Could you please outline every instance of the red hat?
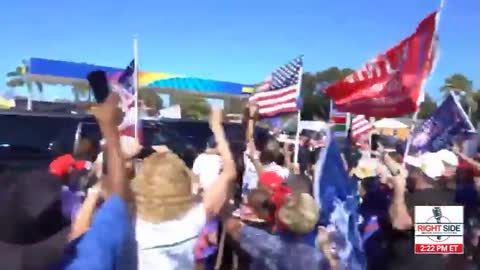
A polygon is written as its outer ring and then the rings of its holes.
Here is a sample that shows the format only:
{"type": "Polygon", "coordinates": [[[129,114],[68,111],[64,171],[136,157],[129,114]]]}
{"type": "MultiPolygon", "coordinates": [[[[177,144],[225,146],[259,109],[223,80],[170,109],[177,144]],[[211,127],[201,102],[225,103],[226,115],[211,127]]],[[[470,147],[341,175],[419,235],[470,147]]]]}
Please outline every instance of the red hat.
{"type": "Polygon", "coordinates": [[[281,207],[286,200],[287,197],[292,193],[291,189],[287,186],[286,185],[282,185],[278,187],[273,191],[273,194],[271,198],[272,203],[275,205],[277,210],[281,207]]]}
{"type": "Polygon", "coordinates": [[[76,160],[73,165],[72,165],[75,170],[90,169],[91,169],[92,165],[92,163],[88,161],[82,160],[76,160]]]}
{"type": "Polygon", "coordinates": [[[273,191],[278,188],[278,187],[283,185],[284,180],[281,176],[276,173],[272,171],[268,171],[270,172],[265,172],[260,175],[259,180],[260,184],[265,187],[273,191]]]}
{"type": "Polygon", "coordinates": [[[70,172],[75,163],[75,161],[72,155],[71,154],[67,154],[59,157],[54,160],[50,163],[49,169],[50,173],[56,176],[61,177],[68,175],[70,172]]]}

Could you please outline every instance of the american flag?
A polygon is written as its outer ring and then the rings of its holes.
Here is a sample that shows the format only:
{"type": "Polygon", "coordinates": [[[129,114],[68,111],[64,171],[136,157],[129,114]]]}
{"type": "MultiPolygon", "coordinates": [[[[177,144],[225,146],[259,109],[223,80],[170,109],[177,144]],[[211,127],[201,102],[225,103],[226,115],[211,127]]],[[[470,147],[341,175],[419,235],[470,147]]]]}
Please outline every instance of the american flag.
{"type": "Polygon", "coordinates": [[[249,98],[249,102],[256,102],[259,108],[259,117],[271,117],[283,113],[298,111],[297,100],[300,91],[300,87],[299,83],[301,79],[303,64],[303,56],[299,56],[288,63],[280,67],[274,71],[256,88],[256,93],[249,98]]]}
{"type": "Polygon", "coordinates": [[[351,135],[353,140],[355,141],[363,135],[368,134],[373,128],[368,119],[363,115],[357,115],[352,119],[351,128],[351,135]]]}
{"type": "Polygon", "coordinates": [[[137,128],[139,132],[137,132],[140,142],[141,134],[141,128],[135,107],[137,96],[135,92],[134,83],[134,76],[135,62],[133,59],[125,69],[125,70],[119,73],[114,74],[109,78],[112,83],[112,90],[116,92],[120,95],[121,101],[121,108],[124,114],[125,114],[124,118],[119,126],[119,128],[121,135],[131,137],[135,137],[135,131],[137,128]]]}

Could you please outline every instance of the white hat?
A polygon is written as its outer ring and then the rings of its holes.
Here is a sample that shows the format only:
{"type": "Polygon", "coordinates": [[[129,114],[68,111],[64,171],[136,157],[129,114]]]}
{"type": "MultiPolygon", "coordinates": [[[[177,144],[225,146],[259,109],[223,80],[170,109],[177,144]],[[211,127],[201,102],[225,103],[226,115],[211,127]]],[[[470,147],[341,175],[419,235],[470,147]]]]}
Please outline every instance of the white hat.
{"type": "Polygon", "coordinates": [[[445,167],[443,163],[441,158],[439,157],[438,153],[433,153],[427,152],[419,157],[407,156],[405,158],[405,162],[410,165],[418,168],[426,175],[431,178],[435,180],[443,174],[445,170],[445,167]]]}
{"type": "Polygon", "coordinates": [[[369,158],[363,158],[358,161],[358,162],[356,167],[352,169],[351,173],[356,176],[360,179],[363,179],[377,176],[377,173],[379,162],[377,159],[369,158]]]}
{"type": "Polygon", "coordinates": [[[459,161],[457,155],[451,151],[444,149],[439,151],[436,154],[440,160],[441,160],[448,165],[453,167],[457,167],[459,163],[459,161]]]}

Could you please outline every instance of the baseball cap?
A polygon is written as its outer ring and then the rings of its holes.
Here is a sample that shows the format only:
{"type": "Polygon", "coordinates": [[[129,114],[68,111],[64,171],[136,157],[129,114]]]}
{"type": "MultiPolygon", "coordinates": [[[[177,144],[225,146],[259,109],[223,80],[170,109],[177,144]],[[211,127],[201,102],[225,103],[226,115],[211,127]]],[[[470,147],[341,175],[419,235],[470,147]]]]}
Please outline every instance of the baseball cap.
{"type": "Polygon", "coordinates": [[[445,166],[442,160],[437,153],[427,152],[418,157],[408,156],[405,157],[405,162],[411,166],[418,168],[426,175],[430,178],[434,180],[438,180],[438,177],[442,176],[445,170],[445,166]]]}
{"type": "Polygon", "coordinates": [[[454,167],[456,167],[459,165],[459,161],[457,155],[451,151],[444,149],[439,151],[435,154],[439,157],[439,159],[446,163],[446,165],[454,167]]]}
{"type": "Polygon", "coordinates": [[[284,179],[278,174],[277,173],[272,171],[268,171],[261,174],[259,178],[259,183],[263,186],[269,189],[274,190],[276,189],[284,183],[284,179]]]}

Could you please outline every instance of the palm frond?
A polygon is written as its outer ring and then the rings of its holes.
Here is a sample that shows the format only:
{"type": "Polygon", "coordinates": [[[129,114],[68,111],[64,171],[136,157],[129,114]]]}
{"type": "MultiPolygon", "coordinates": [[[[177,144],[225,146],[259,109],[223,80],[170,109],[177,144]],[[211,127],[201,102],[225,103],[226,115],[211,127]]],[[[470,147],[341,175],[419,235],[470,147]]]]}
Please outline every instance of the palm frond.
{"type": "Polygon", "coordinates": [[[11,88],[20,87],[25,85],[25,81],[21,78],[16,78],[12,79],[8,81],[7,81],[6,85],[11,88]]]}
{"type": "Polygon", "coordinates": [[[35,83],[38,91],[39,93],[43,93],[43,84],[40,82],[36,81],[35,83]]]}
{"type": "Polygon", "coordinates": [[[22,75],[21,74],[15,71],[11,71],[13,72],[9,72],[5,75],[8,77],[14,77],[22,75]]]}

